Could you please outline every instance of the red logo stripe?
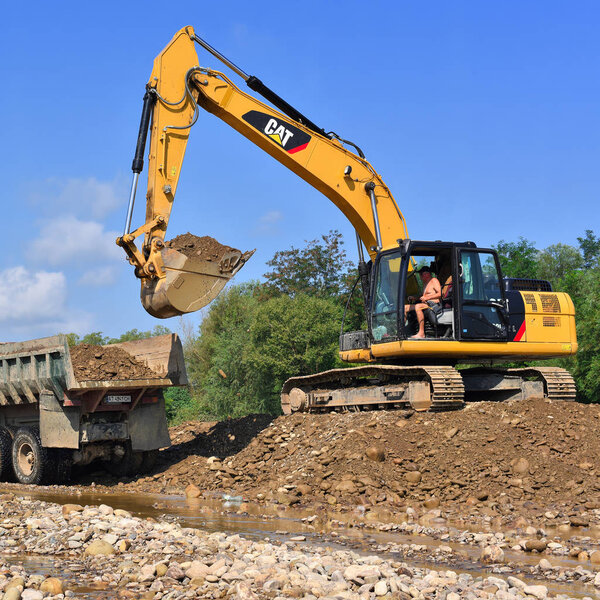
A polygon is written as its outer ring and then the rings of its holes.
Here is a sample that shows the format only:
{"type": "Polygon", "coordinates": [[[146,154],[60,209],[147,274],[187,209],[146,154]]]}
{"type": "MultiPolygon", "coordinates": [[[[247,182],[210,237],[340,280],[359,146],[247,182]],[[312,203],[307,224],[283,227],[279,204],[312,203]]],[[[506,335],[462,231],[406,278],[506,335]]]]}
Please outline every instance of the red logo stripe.
{"type": "Polygon", "coordinates": [[[513,341],[517,341],[515,342],[521,341],[522,338],[525,333],[526,327],[526,321],[524,320],[519,329],[513,341]]]}
{"type": "Polygon", "coordinates": [[[308,144],[308,142],[305,143],[305,144],[298,146],[288,151],[288,153],[293,154],[302,150],[306,148],[308,144]]]}

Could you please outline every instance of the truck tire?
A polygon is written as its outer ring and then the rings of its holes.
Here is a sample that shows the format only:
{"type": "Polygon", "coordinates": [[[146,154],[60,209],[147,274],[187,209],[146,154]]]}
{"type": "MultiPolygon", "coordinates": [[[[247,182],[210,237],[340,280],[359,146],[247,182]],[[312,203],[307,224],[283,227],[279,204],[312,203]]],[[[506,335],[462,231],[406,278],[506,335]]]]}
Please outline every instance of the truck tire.
{"type": "Polygon", "coordinates": [[[48,458],[46,449],[42,445],[38,433],[34,429],[28,428],[22,428],[17,431],[13,441],[12,452],[12,463],[15,475],[19,483],[40,485],[49,471],[48,464],[48,458]]]}
{"type": "Polygon", "coordinates": [[[14,475],[12,463],[12,437],[7,428],[2,426],[0,429],[0,481],[10,481],[14,479],[14,475]]]}

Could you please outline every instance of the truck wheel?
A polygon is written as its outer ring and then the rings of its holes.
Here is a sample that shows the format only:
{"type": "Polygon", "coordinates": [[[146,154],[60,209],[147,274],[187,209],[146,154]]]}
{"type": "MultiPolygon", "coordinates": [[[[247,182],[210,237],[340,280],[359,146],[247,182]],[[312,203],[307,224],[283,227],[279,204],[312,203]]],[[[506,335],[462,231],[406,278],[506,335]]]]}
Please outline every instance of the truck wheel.
{"type": "Polygon", "coordinates": [[[20,483],[27,484],[40,484],[44,478],[48,470],[47,453],[46,449],[42,446],[39,436],[33,429],[23,428],[18,430],[13,441],[12,454],[12,462],[14,471],[17,479],[20,483]]]}
{"type": "Polygon", "coordinates": [[[158,456],[158,452],[157,448],[156,450],[152,450],[143,452],[143,457],[140,469],[140,472],[143,474],[150,472],[154,467],[156,463],[158,456]]]}
{"type": "Polygon", "coordinates": [[[8,481],[13,480],[14,476],[12,461],[12,437],[9,432],[5,427],[0,427],[0,481],[8,481]]]}

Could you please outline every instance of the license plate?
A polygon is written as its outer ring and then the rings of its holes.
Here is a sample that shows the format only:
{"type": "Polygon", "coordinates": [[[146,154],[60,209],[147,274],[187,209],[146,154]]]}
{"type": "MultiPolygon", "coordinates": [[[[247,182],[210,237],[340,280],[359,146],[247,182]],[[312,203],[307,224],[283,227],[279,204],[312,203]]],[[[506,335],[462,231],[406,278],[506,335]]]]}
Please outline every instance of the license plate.
{"type": "Polygon", "coordinates": [[[131,395],[106,395],[104,401],[105,404],[131,403],[131,395]]]}

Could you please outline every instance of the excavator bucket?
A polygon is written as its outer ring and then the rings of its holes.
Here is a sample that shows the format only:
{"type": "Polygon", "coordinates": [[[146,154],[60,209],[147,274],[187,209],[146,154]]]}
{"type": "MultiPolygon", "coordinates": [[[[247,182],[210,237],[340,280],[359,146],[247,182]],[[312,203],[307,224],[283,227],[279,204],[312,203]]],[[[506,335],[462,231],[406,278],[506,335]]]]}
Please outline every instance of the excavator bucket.
{"type": "Polygon", "coordinates": [[[141,298],[142,304],[148,313],[157,318],[166,318],[196,311],[209,304],[220,292],[226,284],[242,267],[253,254],[255,250],[244,253],[236,249],[221,244],[209,236],[197,237],[189,233],[178,236],[164,245],[161,254],[166,277],[152,280],[142,279],[141,298]]]}

